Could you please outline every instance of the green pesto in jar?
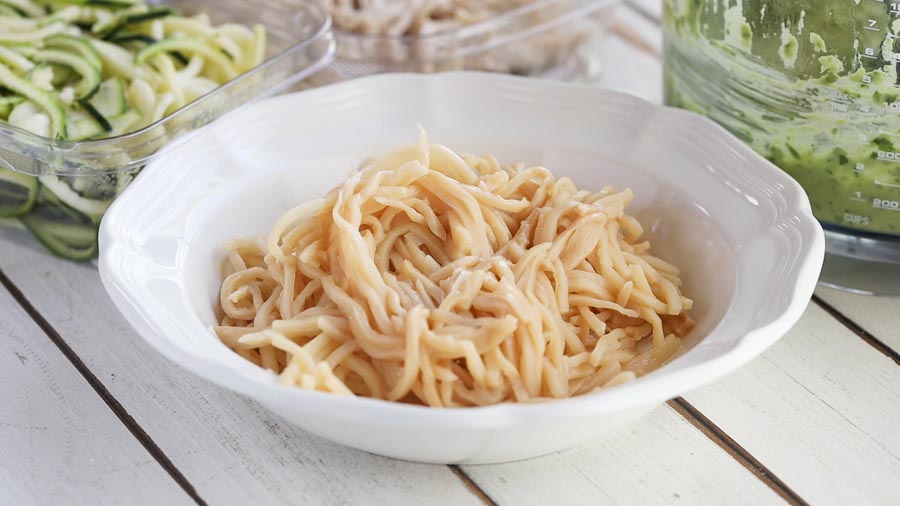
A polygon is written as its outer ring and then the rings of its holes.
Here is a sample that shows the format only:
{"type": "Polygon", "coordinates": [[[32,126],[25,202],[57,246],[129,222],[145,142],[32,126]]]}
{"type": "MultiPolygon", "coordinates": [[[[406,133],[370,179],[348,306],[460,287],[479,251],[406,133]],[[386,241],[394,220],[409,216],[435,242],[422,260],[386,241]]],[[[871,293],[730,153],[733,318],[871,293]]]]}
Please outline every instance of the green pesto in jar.
{"type": "Polygon", "coordinates": [[[876,0],[665,0],[665,91],[667,104],[699,112],[718,122],[792,176],[807,190],[816,216],[825,223],[869,232],[900,235],[900,62],[900,5],[876,0]]]}

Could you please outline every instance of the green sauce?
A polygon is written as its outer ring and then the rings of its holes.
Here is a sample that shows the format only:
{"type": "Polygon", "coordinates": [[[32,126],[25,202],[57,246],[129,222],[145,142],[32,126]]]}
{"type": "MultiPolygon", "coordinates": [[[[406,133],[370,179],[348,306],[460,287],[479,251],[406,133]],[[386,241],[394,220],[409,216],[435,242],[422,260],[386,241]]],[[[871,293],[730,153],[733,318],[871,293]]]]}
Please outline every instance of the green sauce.
{"type": "Polygon", "coordinates": [[[796,179],[808,191],[815,215],[825,223],[871,232],[900,235],[900,90],[898,74],[900,63],[900,15],[891,11],[890,2],[831,0],[766,1],[742,0],[665,0],[665,90],[667,103],[710,116],[796,179]]]}

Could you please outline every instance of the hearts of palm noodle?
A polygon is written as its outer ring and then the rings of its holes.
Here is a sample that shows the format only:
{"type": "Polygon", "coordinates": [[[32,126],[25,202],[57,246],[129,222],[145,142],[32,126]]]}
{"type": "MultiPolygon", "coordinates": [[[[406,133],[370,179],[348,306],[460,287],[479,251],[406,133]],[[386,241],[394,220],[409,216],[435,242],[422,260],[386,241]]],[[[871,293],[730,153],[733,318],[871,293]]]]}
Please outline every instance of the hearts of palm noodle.
{"type": "Polygon", "coordinates": [[[386,35],[397,36],[426,35],[440,32],[485,21],[491,17],[535,2],[535,0],[409,0],[405,1],[389,0],[320,0],[320,4],[330,12],[337,28],[350,32],[371,35],[386,35]]]}
{"type": "Polygon", "coordinates": [[[678,268],[650,254],[640,223],[624,211],[633,193],[605,188],[597,192],[579,190],[569,178],[557,178],[544,167],[501,166],[494,157],[461,156],[441,145],[429,145],[423,132],[419,143],[396,151],[368,165],[324,197],[287,211],[275,224],[266,240],[236,239],[227,245],[226,275],[220,291],[221,325],[214,329],[224,343],[245,358],[278,374],[280,383],[306,389],[445,407],[462,407],[569,397],[627,382],[662,365],[673,356],[693,323],[688,314],[693,302],[681,294],[678,268]]]}

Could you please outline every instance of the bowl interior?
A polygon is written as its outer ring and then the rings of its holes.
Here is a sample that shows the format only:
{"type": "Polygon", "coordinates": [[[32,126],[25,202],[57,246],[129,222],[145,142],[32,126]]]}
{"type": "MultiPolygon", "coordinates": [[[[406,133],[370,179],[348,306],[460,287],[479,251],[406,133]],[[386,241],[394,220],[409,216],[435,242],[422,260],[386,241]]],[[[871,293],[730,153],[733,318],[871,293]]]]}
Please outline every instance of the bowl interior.
{"type": "MultiPolygon", "coordinates": [[[[223,144],[201,162],[216,167],[220,186],[192,212],[190,238],[185,246],[183,274],[185,295],[193,312],[207,330],[218,323],[214,312],[222,278],[223,244],[236,237],[265,237],[277,217],[294,206],[322,196],[340,183],[366,159],[415,142],[417,127],[411,122],[399,128],[400,132],[369,133],[362,148],[350,139],[330,139],[328,135],[306,139],[319,145],[320,151],[313,156],[306,155],[302,147],[285,148],[278,146],[279,137],[293,135],[287,130],[272,130],[270,140],[232,149],[223,144]]],[[[559,177],[570,177],[579,187],[596,190],[608,185],[632,189],[637,197],[627,210],[641,222],[655,254],[681,268],[685,294],[696,301],[692,314],[698,324],[686,338],[680,355],[684,355],[717,326],[730,307],[736,287],[735,255],[707,210],[691,195],[662,183],[635,165],[603,159],[607,148],[600,139],[591,152],[579,152],[547,143],[542,145],[525,139],[513,140],[504,135],[477,134],[445,125],[431,120],[425,124],[432,142],[444,144],[458,152],[496,155],[502,163],[522,162],[547,167],[559,177]]],[[[198,343],[206,354],[231,354],[212,332],[207,332],[207,339],[198,343]]]]}

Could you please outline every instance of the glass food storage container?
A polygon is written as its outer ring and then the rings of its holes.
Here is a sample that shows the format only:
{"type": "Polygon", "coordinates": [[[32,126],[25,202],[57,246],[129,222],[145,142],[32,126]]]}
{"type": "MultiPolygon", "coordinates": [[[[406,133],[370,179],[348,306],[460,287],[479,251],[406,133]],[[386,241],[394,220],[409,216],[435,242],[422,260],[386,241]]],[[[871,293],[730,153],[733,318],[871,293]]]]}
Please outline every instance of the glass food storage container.
{"type": "Polygon", "coordinates": [[[26,238],[29,232],[55,254],[73,260],[89,260],[97,255],[97,226],[106,209],[148,162],[156,151],[176,137],[201,127],[249,101],[279,92],[318,71],[332,59],[335,50],[329,16],[317,4],[301,0],[284,0],[260,3],[237,0],[174,0],[158,3],[176,8],[185,15],[206,12],[215,26],[224,23],[259,24],[265,27],[267,38],[264,62],[145,128],[115,137],[82,141],[61,141],[39,136],[0,121],[0,177],[0,204],[0,234],[17,239],[26,238]],[[34,186],[35,193],[24,201],[9,202],[22,196],[10,193],[9,180],[34,186]]]}
{"type": "Polygon", "coordinates": [[[607,26],[612,17],[612,8],[619,0],[536,0],[476,23],[423,35],[403,36],[359,34],[342,29],[340,19],[335,19],[334,30],[338,48],[336,60],[325,72],[315,77],[315,84],[323,84],[373,74],[388,72],[433,72],[453,70],[489,71],[579,81],[596,81],[601,71],[599,57],[607,26]]]}
{"type": "Polygon", "coordinates": [[[664,0],[664,55],[666,103],[695,111],[714,119],[794,177],[807,191],[815,214],[826,230],[828,254],[822,276],[823,284],[864,293],[900,295],[900,41],[900,2],[875,0],[664,0]]]}

